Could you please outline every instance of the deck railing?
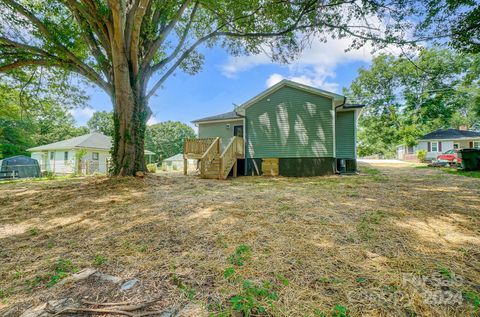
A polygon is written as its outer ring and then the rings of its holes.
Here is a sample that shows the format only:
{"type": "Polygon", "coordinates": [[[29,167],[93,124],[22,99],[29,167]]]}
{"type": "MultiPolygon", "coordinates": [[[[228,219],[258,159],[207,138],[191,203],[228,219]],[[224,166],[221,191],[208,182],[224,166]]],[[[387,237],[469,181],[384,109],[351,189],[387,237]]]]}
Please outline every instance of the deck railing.
{"type": "Polygon", "coordinates": [[[237,160],[237,157],[241,154],[243,154],[243,138],[234,136],[225,148],[220,156],[220,164],[219,179],[226,179],[230,170],[237,160]],[[240,148],[242,153],[239,153],[240,148]]]}
{"type": "Polygon", "coordinates": [[[184,144],[184,154],[188,154],[203,155],[215,139],[216,138],[205,138],[201,139],[185,139],[184,144]]]}
{"type": "Polygon", "coordinates": [[[202,177],[203,177],[215,158],[219,156],[220,150],[220,138],[218,137],[214,139],[213,140],[200,159],[200,173],[202,177]]]}

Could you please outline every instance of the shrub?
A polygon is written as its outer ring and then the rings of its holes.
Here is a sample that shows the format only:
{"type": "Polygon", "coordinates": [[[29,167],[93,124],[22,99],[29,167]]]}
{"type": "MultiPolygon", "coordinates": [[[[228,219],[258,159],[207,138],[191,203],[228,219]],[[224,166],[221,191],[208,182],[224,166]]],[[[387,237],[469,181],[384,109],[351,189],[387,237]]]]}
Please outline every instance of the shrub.
{"type": "Polygon", "coordinates": [[[157,169],[157,165],[153,163],[151,164],[147,164],[147,168],[148,172],[152,173],[156,173],[157,169]]]}
{"type": "Polygon", "coordinates": [[[47,178],[45,179],[51,180],[55,179],[55,174],[52,172],[48,171],[44,171],[43,173],[42,171],[42,177],[47,178]]]}
{"type": "Polygon", "coordinates": [[[421,162],[425,162],[427,153],[427,151],[423,149],[417,152],[417,159],[421,162]]]}

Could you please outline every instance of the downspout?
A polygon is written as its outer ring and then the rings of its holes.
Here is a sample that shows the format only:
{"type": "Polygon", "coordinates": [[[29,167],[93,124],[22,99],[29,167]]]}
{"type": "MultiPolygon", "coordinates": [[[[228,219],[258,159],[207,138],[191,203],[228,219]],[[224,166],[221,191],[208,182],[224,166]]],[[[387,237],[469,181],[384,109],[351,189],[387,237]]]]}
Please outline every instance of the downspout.
{"type": "MultiPolygon", "coordinates": [[[[337,119],[337,109],[345,105],[346,103],[347,97],[344,96],[344,98],[343,103],[339,105],[334,108],[335,124],[334,129],[336,129],[337,119]]],[[[337,168],[337,157],[336,153],[334,153],[335,157],[335,174],[340,174],[340,173],[337,168]]],[[[333,135],[335,135],[335,139],[334,142],[336,143],[336,134],[333,135]]],[[[336,149],[336,144],[335,145],[335,151],[336,149]]]]}

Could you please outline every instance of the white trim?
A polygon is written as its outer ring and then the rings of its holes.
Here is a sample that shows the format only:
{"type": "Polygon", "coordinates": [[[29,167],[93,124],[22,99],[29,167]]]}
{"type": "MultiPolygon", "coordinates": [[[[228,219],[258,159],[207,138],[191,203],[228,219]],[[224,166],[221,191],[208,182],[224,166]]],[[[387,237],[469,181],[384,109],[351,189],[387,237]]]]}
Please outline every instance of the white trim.
{"type": "Polygon", "coordinates": [[[301,90],[328,98],[334,100],[343,100],[344,96],[333,93],[319,89],[288,80],[283,80],[258,94],[244,103],[235,109],[241,114],[244,115],[246,109],[258,101],[285,86],[289,86],[301,90]]]}
{"type": "Polygon", "coordinates": [[[473,148],[478,148],[476,149],[480,148],[480,141],[472,141],[472,144],[473,148]],[[477,143],[477,146],[475,146],[475,143],[477,143]]]}
{"type": "Polygon", "coordinates": [[[480,140],[480,137],[464,137],[460,138],[453,138],[435,139],[419,139],[418,142],[422,141],[426,142],[439,141],[454,141],[461,140],[459,141],[470,140],[480,140]]]}
{"type": "Polygon", "coordinates": [[[217,123],[237,121],[242,121],[245,119],[243,118],[237,118],[233,119],[229,119],[213,120],[208,121],[194,122],[196,125],[212,123],[217,123]]]}
{"type": "MultiPolygon", "coordinates": [[[[336,118],[337,112],[336,112],[334,100],[332,98],[332,107],[331,111],[333,112],[333,149],[333,156],[336,160],[337,157],[336,148],[336,118]]],[[[335,171],[337,165],[335,163],[335,171]]]]}
{"type": "Polygon", "coordinates": [[[430,152],[433,153],[439,153],[439,141],[431,141],[430,144],[430,152]],[[437,149],[433,150],[433,146],[434,142],[436,144],[436,148],[437,149]]]}

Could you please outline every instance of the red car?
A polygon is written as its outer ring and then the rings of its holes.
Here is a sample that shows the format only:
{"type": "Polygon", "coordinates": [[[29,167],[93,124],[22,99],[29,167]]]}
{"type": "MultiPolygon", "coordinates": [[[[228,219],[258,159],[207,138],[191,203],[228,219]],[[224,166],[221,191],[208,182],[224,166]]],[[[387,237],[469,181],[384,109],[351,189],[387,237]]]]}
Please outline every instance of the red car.
{"type": "Polygon", "coordinates": [[[458,158],[458,151],[453,149],[451,150],[449,150],[437,156],[437,161],[449,162],[451,164],[460,164],[462,159],[458,158]]]}

